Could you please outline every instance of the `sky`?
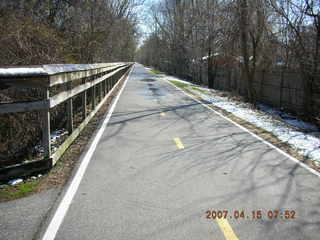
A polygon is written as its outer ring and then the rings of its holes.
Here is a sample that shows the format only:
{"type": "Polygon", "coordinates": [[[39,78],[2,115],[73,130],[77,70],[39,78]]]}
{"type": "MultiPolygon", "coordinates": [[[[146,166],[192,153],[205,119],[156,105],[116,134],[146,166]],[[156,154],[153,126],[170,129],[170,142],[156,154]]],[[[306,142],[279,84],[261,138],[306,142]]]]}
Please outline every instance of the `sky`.
{"type": "Polygon", "coordinates": [[[148,16],[151,5],[156,2],[159,0],[145,0],[143,5],[139,7],[138,7],[137,11],[138,11],[140,23],[139,22],[139,27],[142,34],[143,34],[140,39],[140,43],[139,44],[141,45],[144,39],[147,37],[150,32],[150,28],[148,27],[148,23],[149,25],[151,21],[149,15],[148,16]]]}

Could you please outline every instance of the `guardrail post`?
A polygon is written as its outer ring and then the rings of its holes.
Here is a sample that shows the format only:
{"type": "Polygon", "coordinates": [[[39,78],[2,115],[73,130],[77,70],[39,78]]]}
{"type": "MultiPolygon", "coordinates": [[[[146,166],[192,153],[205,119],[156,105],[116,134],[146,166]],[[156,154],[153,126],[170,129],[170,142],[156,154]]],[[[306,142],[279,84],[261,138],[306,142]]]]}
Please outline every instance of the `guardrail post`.
{"type": "MultiPolygon", "coordinates": [[[[117,82],[117,80],[121,77],[118,77],[118,74],[116,74],[113,81],[113,87],[117,82]]],[[[121,73],[122,73],[122,71],[118,72],[121,73]]]]}
{"type": "MultiPolygon", "coordinates": [[[[44,158],[50,158],[51,154],[51,147],[50,134],[51,136],[50,127],[50,109],[48,106],[48,108],[42,111],[42,124],[43,122],[42,131],[42,143],[44,154],[44,158]]],[[[44,91],[44,99],[49,101],[50,97],[49,89],[47,87],[44,91]]]]}
{"type": "MultiPolygon", "coordinates": [[[[87,90],[85,90],[84,92],[83,90],[82,97],[83,113],[83,118],[84,120],[87,116],[87,90]]],[[[86,84],[86,78],[83,78],[82,80],[82,84],[86,84]]]]}
{"type": "Polygon", "coordinates": [[[110,82],[110,89],[112,89],[114,85],[114,83],[115,75],[113,75],[110,82]]]}
{"type": "Polygon", "coordinates": [[[111,77],[110,77],[106,79],[107,89],[107,93],[109,93],[110,89],[110,81],[111,77]]]}
{"type": "MultiPolygon", "coordinates": [[[[69,132],[70,135],[73,131],[73,101],[72,97],[67,100],[67,128],[69,132]]],[[[68,82],[67,85],[68,90],[71,90],[72,89],[71,82],[68,82]]]]}
{"type": "Polygon", "coordinates": [[[102,83],[97,84],[99,85],[99,102],[101,102],[103,97],[102,94],[102,83]]]}
{"type": "Polygon", "coordinates": [[[93,85],[92,88],[92,110],[96,109],[95,108],[95,104],[96,100],[95,102],[96,98],[95,100],[96,96],[96,92],[95,85],[93,85]]]}
{"type": "Polygon", "coordinates": [[[106,81],[105,79],[102,83],[103,91],[103,96],[106,96],[106,81]]]}

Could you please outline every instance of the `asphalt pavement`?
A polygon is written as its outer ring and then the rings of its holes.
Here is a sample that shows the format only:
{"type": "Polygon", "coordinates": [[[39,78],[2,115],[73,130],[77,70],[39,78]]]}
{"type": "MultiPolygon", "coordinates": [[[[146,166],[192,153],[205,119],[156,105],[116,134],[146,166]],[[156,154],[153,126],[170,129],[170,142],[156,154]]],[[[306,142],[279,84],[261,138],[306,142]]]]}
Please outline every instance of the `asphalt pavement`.
{"type": "Polygon", "coordinates": [[[60,190],[56,188],[48,190],[42,192],[34,194],[30,196],[19,199],[14,200],[0,203],[0,240],[29,240],[33,239],[42,224],[47,217],[47,215],[51,208],[57,200],[60,190]]]}
{"type": "MultiPolygon", "coordinates": [[[[320,239],[320,220],[319,177],[311,173],[277,151],[187,96],[167,82],[161,79],[137,63],[123,91],[107,126],[93,154],[69,208],[65,209],[61,224],[54,235],[57,240],[91,239],[138,240],[161,240],[238,239],[242,240],[259,239],[320,239]]],[[[44,226],[43,233],[47,232],[48,226],[44,226]]]]}

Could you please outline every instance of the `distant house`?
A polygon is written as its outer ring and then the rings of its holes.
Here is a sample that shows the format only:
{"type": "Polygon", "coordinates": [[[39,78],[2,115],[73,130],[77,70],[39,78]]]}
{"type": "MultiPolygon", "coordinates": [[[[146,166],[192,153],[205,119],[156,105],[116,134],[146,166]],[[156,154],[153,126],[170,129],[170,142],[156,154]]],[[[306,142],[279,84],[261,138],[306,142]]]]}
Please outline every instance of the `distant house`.
{"type": "Polygon", "coordinates": [[[220,54],[220,53],[216,53],[210,56],[205,56],[201,58],[202,63],[203,62],[207,62],[210,58],[212,58],[213,64],[216,67],[235,67],[239,66],[240,61],[239,60],[237,57],[229,56],[225,56],[220,54]]]}

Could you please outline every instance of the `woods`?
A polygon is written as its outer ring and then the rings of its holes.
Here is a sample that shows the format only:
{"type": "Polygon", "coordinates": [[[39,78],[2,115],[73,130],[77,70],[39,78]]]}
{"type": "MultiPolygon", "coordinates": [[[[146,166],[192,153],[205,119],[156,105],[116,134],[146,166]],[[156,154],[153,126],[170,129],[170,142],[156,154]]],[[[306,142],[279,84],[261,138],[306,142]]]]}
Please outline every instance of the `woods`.
{"type": "MultiPolygon", "coordinates": [[[[137,0],[14,0],[0,0],[0,67],[14,66],[54,64],[75,64],[121,62],[128,62],[133,61],[138,42],[138,17],[136,9],[143,1],[137,0]]],[[[38,144],[41,138],[41,112],[33,111],[33,112],[6,114],[0,115],[0,166],[13,164],[24,161],[26,157],[32,159],[34,154],[34,146],[38,144]]],[[[0,82],[0,104],[7,103],[40,100],[44,98],[43,91],[39,89],[9,88],[0,82]]],[[[51,131],[67,129],[66,108],[65,103],[51,110],[51,131]]],[[[75,103],[80,103],[81,97],[75,96],[75,103]]],[[[63,86],[53,92],[66,90],[63,86]]]]}
{"type": "MultiPolygon", "coordinates": [[[[320,40],[320,2],[312,0],[170,0],[147,1],[150,6],[147,24],[150,30],[148,36],[141,42],[139,19],[142,14],[138,9],[145,1],[141,0],[19,0],[15,1],[3,0],[0,4],[0,66],[11,66],[60,63],[97,63],[137,61],[196,83],[206,85],[210,88],[228,91],[236,96],[240,96],[254,107],[259,103],[264,103],[292,113],[304,119],[318,123],[320,119],[320,88],[319,84],[320,40]]],[[[17,114],[0,116],[0,139],[7,139],[0,144],[0,157],[6,158],[8,151],[14,159],[21,150],[21,146],[15,146],[15,139],[27,133],[27,137],[21,143],[23,149],[30,149],[29,142],[37,142],[40,136],[37,130],[38,113],[26,114],[17,114]],[[21,122],[28,122],[27,132],[22,131],[21,122]]],[[[28,91],[7,89],[0,84],[0,103],[8,103],[16,101],[27,101],[44,97],[36,90],[28,91]]],[[[54,117],[52,126],[59,128],[65,127],[64,112],[65,106],[60,106],[51,113],[54,117]]]]}
{"type": "Polygon", "coordinates": [[[175,74],[201,84],[207,84],[210,89],[218,87],[218,78],[221,74],[225,75],[223,89],[244,96],[247,101],[254,104],[266,97],[271,98],[272,93],[264,93],[264,78],[273,78],[275,74],[279,76],[268,84],[274,85],[274,90],[267,90],[271,92],[279,92],[279,103],[277,107],[296,111],[296,113],[310,120],[318,119],[320,107],[319,100],[319,63],[320,31],[319,27],[320,15],[320,1],[306,0],[299,1],[291,0],[198,0],[187,1],[178,0],[162,0],[155,3],[150,10],[152,17],[152,32],[145,40],[138,53],[138,60],[168,73],[175,74]],[[299,80],[289,79],[284,78],[291,74],[299,76],[299,80]],[[295,104],[298,106],[289,107],[295,104]]]}
{"type": "Polygon", "coordinates": [[[124,61],[133,61],[138,39],[137,18],[134,8],[139,5],[139,1],[135,0],[19,0],[15,1],[7,0],[3,0],[0,4],[0,44],[1,48],[0,57],[0,65],[22,65],[39,64],[62,63],[86,63],[101,62],[124,61]]]}

